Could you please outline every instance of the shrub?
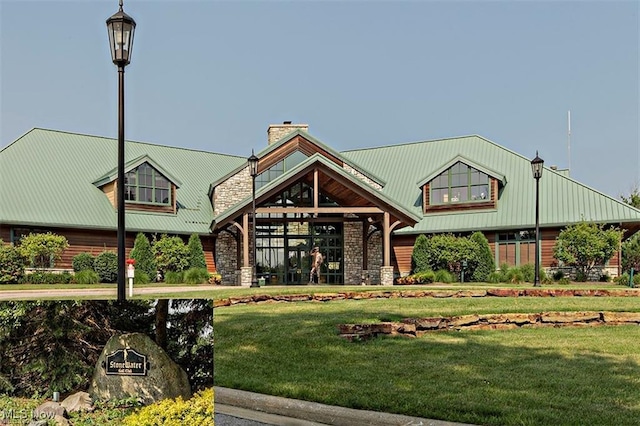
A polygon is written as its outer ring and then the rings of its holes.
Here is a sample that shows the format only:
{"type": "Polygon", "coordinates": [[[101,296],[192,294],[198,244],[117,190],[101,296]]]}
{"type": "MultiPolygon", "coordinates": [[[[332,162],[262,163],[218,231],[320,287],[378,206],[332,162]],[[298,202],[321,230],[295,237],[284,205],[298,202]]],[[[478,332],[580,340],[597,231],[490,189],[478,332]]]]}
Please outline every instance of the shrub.
{"type": "Polygon", "coordinates": [[[447,270],[442,269],[435,272],[434,281],[434,282],[447,283],[451,283],[455,281],[455,279],[453,275],[447,270]]]}
{"type": "Polygon", "coordinates": [[[498,284],[496,283],[501,283],[503,277],[501,272],[499,271],[495,271],[490,274],[489,273],[488,281],[489,283],[498,284]]]}
{"type": "Polygon", "coordinates": [[[145,272],[139,271],[136,270],[134,278],[134,284],[146,284],[150,283],[150,277],[145,272]]]}
{"type": "Polygon", "coordinates": [[[533,282],[535,279],[535,266],[531,264],[527,264],[520,266],[520,271],[525,282],[533,282]]]}
{"type": "Polygon", "coordinates": [[[69,272],[56,273],[46,272],[37,271],[30,274],[23,275],[21,282],[25,284],[67,284],[72,281],[73,277],[69,272]]]}
{"type": "Polygon", "coordinates": [[[113,283],[117,281],[118,269],[118,258],[116,253],[111,251],[104,251],[95,257],[94,267],[100,278],[100,281],[106,283],[113,283]]]}
{"type": "Polygon", "coordinates": [[[206,268],[191,268],[184,273],[184,282],[190,284],[204,284],[208,282],[209,278],[209,274],[206,268]]]}
{"type": "Polygon", "coordinates": [[[79,284],[98,284],[100,281],[100,277],[96,272],[91,269],[86,269],[75,273],[73,281],[79,284]]]}
{"type": "Polygon", "coordinates": [[[568,278],[564,277],[557,281],[558,284],[566,285],[570,284],[570,280],[568,278]]]}
{"type": "Polygon", "coordinates": [[[155,277],[157,268],[154,254],[148,239],[143,233],[138,233],[135,240],[133,248],[129,256],[136,261],[135,266],[137,276],[139,272],[143,272],[149,277],[155,277]]]}
{"type": "Polygon", "coordinates": [[[29,260],[31,266],[40,269],[46,269],[54,266],[56,260],[59,260],[62,254],[69,246],[67,239],[63,236],[57,235],[49,232],[45,234],[39,233],[33,233],[23,237],[20,241],[19,249],[23,257],[29,260]]]}
{"type": "Polygon", "coordinates": [[[19,283],[24,274],[24,258],[18,249],[11,245],[5,245],[1,239],[0,241],[0,284],[9,283],[19,283]]]}
{"type": "Polygon", "coordinates": [[[588,276],[586,272],[581,270],[576,271],[576,275],[575,280],[578,282],[585,282],[588,280],[588,276]]]}
{"type": "Polygon", "coordinates": [[[602,282],[611,282],[612,279],[611,278],[608,273],[604,272],[606,273],[601,274],[599,278],[599,281],[602,282]]]}
{"type": "Polygon", "coordinates": [[[74,272],[78,272],[86,270],[94,270],[94,263],[95,259],[94,256],[89,253],[84,252],[77,255],[73,257],[72,261],[72,265],[74,272]]]}
{"type": "Polygon", "coordinates": [[[215,274],[210,274],[209,283],[212,284],[218,285],[222,283],[222,275],[218,273],[213,273],[215,274]]]}
{"type": "Polygon", "coordinates": [[[504,275],[505,279],[505,282],[516,284],[520,283],[524,280],[524,276],[520,268],[515,267],[513,268],[509,268],[504,275]]]}
{"type": "Polygon", "coordinates": [[[552,277],[554,281],[558,281],[564,278],[564,272],[561,270],[556,270],[552,275],[552,277]]]}
{"type": "Polygon", "coordinates": [[[202,245],[200,239],[198,235],[194,233],[190,237],[187,246],[189,254],[188,257],[188,268],[191,269],[197,268],[200,269],[206,269],[206,262],[204,253],[202,245]]]}
{"type": "Polygon", "coordinates": [[[487,239],[482,232],[475,232],[469,238],[477,244],[476,257],[473,270],[472,269],[471,279],[476,282],[482,282],[487,281],[491,273],[495,272],[495,261],[489,244],[487,239]]]}
{"type": "Polygon", "coordinates": [[[213,424],[213,388],[209,388],[195,394],[191,399],[185,401],[180,397],[173,399],[166,399],[143,408],[128,416],[124,420],[123,425],[128,426],[162,426],[197,425],[209,425],[213,424]]]}
{"type": "Polygon", "coordinates": [[[429,262],[429,257],[428,253],[429,249],[429,239],[424,235],[422,234],[417,237],[413,247],[412,256],[412,272],[417,273],[422,272],[427,270],[431,270],[429,262]]]}
{"type": "Polygon", "coordinates": [[[420,284],[429,284],[434,282],[435,280],[435,274],[432,270],[427,270],[422,272],[415,274],[416,282],[420,284]]]}
{"type": "Polygon", "coordinates": [[[170,271],[165,274],[165,283],[170,284],[179,284],[184,282],[183,279],[183,273],[181,272],[170,271]]]}
{"type": "Polygon", "coordinates": [[[160,239],[153,244],[153,251],[155,255],[157,267],[165,273],[169,271],[175,271],[179,272],[188,267],[188,258],[189,252],[187,247],[184,243],[181,238],[176,236],[170,237],[163,235],[160,239]]]}

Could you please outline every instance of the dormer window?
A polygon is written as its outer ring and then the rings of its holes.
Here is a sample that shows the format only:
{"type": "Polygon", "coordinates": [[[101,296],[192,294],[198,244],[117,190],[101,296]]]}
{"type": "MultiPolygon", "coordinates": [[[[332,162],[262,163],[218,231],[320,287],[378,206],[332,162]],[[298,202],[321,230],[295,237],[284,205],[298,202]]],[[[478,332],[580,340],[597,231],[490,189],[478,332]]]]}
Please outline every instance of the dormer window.
{"type": "Polygon", "coordinates": [[[171,194],[171,185],[169,180],[146,162],[125,174],[125,200],[129,202],[157,204],[168,205],[172,205],[171,194]]]}
{"type": "Polygon", "coordinates": [[[490,200],[490,180],[487,174],[461,162],[458,162],[433,179],[430,183],[430,205],[478,202],[490,200]]]}

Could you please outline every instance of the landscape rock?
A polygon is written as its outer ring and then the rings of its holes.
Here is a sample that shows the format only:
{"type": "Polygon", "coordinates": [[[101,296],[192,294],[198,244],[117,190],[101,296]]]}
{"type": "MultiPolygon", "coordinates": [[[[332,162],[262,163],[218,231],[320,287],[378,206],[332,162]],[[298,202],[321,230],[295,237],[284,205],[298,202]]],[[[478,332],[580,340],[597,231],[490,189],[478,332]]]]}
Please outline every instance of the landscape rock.
{"type": "Polygon", "coordinates": [[[113,400],[135,397],[144,404],[150,404],[168,398],[175,398],[181,395],[185,400],[191,397],[190,385],[185,371],[170,358],[163,349],[147,336],[141,333],[129,333],[114,336],[107,342],[97,362],[89,390],[89,394],[93,400],[113,400]],[[146,365],[140,365],[136,362],[132,367],[112,361],[112,374],[107,374],[107,355],[124,354],[124,361],[129,357],[141,355],[146,356],[146,365]],[[132,375],[131,368],[144,368],[145,374],[136,371],[132,372],[141,375],[132,375]],[[122,371],[114,373],[113,369],[123,366],[122,371]]]}
{"type": "Polygon", "coordinates": [[[93,411],[94,409],[90,395],[86,392],[78,392],[72,395],[71,395],[66,398],[61,402],[61,406],[65,408],[68,413],[74,412],[89,411],[93,411]]]}

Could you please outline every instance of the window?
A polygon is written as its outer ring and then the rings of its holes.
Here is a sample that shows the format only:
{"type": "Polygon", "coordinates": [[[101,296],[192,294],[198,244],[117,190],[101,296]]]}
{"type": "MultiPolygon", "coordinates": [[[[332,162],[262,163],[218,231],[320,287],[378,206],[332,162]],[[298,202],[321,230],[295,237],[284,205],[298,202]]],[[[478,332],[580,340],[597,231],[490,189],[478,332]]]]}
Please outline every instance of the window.
{"type": "Polygon", "coordinates": [[[498,265],[507,264],[510,266],[518,266],[535,263],[535,230],[524,230],[515,232],[503,233],[498,233],[497,243],[496,262],[498,265]]]}
{"type": "Polygon", "coordinates": [[[461,162],[457,162],[452,167],[433,179],[430,183],[430,205],[475,202],[479,202],[489,200],[490,196],[489,190],[490,184],[488,175],[461,162]]]}
{"type": "Polygon", "coordinates": [[[302,162],[308,157],[300,151],[296,151],[291,154],[261,173],[256,178],[256,188],[259,188],[267,184],[302,162]]]}
{"type": "Polygon", "coordinates": [[[162,174],[145,162],[135,169],[125,174],[125,200],[130,202],[172,205],[171,196],[171,184],[162,174]]]}

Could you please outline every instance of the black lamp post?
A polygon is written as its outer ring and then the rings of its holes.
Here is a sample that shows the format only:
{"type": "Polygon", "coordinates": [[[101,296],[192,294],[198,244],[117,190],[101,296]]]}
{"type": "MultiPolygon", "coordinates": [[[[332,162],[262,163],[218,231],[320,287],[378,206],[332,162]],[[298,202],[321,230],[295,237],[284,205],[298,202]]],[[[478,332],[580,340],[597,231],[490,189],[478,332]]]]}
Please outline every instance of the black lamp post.
{"type": "Polygon", "coordinates": [[[118,155],[117,200],[117,239],[118,261],[117,292],[117,301],[125,301],[125,208],[124,195],[125,191],[124,164],[124,67],[130,63],[131,51],[136,23],[131,17],[124,13],[122,0],[119,0],[119,11],[107,19],[106,23],[108,31],[111,54],[113,63],[118,67],[118,155]]]}
{"type": "Polygon", "coordinates": [[[540,245],[539,230],[539,181],[542,175],[544,162],[538,155],[536,151],[536,157],[531,162],[533,177],[536,182],[536,193],[535,216],[535,270],[534,287],[540,286],[540,278],[539,276],[540,262],[539,243],[540,245]]]}
{"type": "Polygon", "coordinates": [[[256,213],[255,180],[258,173],[258,165],[259,159],[252,150],[252,154],[248,159],[249,170],[252,178],[252,237],[253,249],[252,253],[253,257],[252,274],[251,288],[259,287],[256,271],[256,264],[257,258],[256,254],[257,250],[256,243],[256,213]]]}

